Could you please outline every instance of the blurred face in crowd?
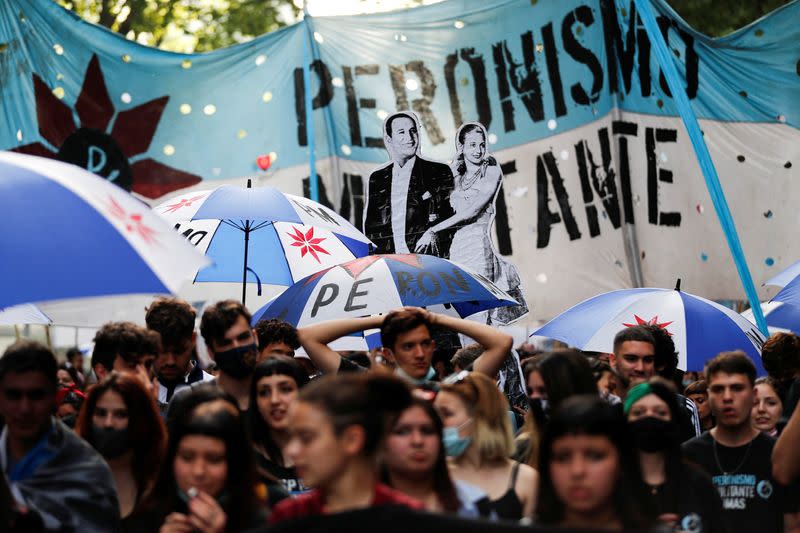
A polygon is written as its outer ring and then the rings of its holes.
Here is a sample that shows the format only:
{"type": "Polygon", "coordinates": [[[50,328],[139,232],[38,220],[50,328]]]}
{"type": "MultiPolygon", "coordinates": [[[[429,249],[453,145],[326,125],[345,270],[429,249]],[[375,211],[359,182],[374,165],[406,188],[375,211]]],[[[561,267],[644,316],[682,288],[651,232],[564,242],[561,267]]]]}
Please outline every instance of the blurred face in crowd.
{"type": "Polygon", "coordinates": [[[92,422],[94,426],[105,428],[122,429],[128,428],[129,418],[129,413],[126,405],[121,395],[114,390],[108,390],[101,395],[96,404],[94,412],[92,416],[92,422]]]}
{"type": "Polygon", "coordinates": [[[717,426],[734,429],[751,424],[751,413],[755,400],[755,391],[746,374],[730,374],[723,372],[718,372],[709,376],[708,391],[709,401],[711,410],[716,419],[717,426]]]}
{"type": "Polygon", "coordinates": [[[9,437],[21,441],[32,443],[39,439],[51,424],[51,418],[55,405],[55,389],[53,383],[41,372],[29,371],[20,373],[8,372],[0,382],[0,413],[5,421],[9,437]]]}
{"type": "MultiPolygon", "coordinates": [[[[222,352],[243,346],[256,344],[256,337],[245,317],[240,315],[231,327],[225,333],[222,339],[218,340],[213,340],[210,347],[213,353],[222,352]]],[[[254,366],[257,350],[247,356],[250,360],[248,362],[254,366]]]]}
{"type": "Polygon", "coordinates": [[[358,455],[363,448],[364,440],[364,429],[356,425],[345,428],[341,435],[336,435],[331,419],[319,406],[305,402],[295,402],[290,409],[290,439],[285,450],[285,454],[295,466],[298,475],[307,486],[324,488],[335,480],[344,472],[350,459],[358,455]]]}
{"type": "Polygon", "coordinates": [[[429,417],[425,410],[418,406],[413,406],[402,413],[387,438],[384,463],[391,472],[399,472],[406,476],[427,476],[432,472],[440,451],[441,443],[435,424],[429,417]]]}
{"type": "Polygon", "coordinates": [[[616,375],[612,372],[607,371],[602,373],[601,377],[597,384],[599,391],[619,396],[621,392],[622,387],[616,375]]]}
{"type": "Polygon", "coordinates": [[[178,445],[177,452],[173,464],[173,472],[177,487],[186,494],[192,488],[202,491],[213,497],[218,496],[224,489],[227,481],[228,469],[225,443],[221,439],[204,435],[188,435],[183,437],[178,445]]]}
{"type": "Polygon", "coordinates": [[[257,363],[272,356],[284,356],[293,358],[295,354],[295,350],[287,344],[279,341],[270,343],[259,349],[259,355],[257,363]]]}
{"type": "Polygon", "coordinates": [[[425,378],[430,368],[436,345],[426,325],[420,325],[415,328],[404,333],[398,334],[393,347],[386,350],[391,358],[393,357],[398,367],[412,378],[417,379],[425,378]]]}
{"type": "Polygon", "coordinates": [[[620,344],[617,351],[611,356],[611,362],[623,380],[630,387],[646,380],[653,376],[655,372],[654,361],[655,363],[655,352],[654,347],[650,342],[634,341],[625,341],[620,344]]]}
{"type": "Polygon", "coordinates": [[[698,410],[698,415],[700,420],[704,420],[708,418],[711,414],[710,405],[708,401],[708,395],[705,393],[696,393],[688,395],[688,398],[694,402],[698,410]]]}
{"type": "Polygon", "coordinates": [[[533,370],[529,375],[527,384],[530,398],[535,399],[545,399],[548,397],[545,385],[540,372],[537,370],[533,370]]]}
{"type": "Polygon", "coordinates": [[[83,372],[83,366],[84,362],[83,355],[81,354],[75,354],[70,360],[71,365],[79,371],[83,372]]]}
{"type": "Polygon", "coordinates": [[[166,382],[181,380],[190,371],[190,364],[194,350],[195,344],[196,333],[193,333],[191,338],[176,346],[165,346],[163,350],[155,359],[153,363],[154,369],[156,374],[161,381],[166,382]]]}
{"type": "Polygon", "coordinates": [[[471,415],[468,408],[461,397],[456,394],[446,391],[442,391],[438,393],[434,402],[434,407],[442,420],[445,427],[455,427],[459,428],[459,436],[464,437],[470,436],[472,432],[471,415]]]}
{"type": "Polygon", "coordinates": [[[660,398],[654,394],[648,394],[637,401],[632,405],[628,415],[628,421],[633,422],[640,419],[650,417],[666,421],[671,421],[671,414],[668,405],[660,398]]]}
{"type": "Polygon", "coordinates": [[[74,405],[69,403],[62,403],[58,408],[56,412],[56,416],[61,419],[71,416],[77,416],[78,412],[74,405]]]}
{"type": "Polygon", "coordinates": [[[752,416],[753,426],[760,431],[765,432],[771,432],[776,426],[782,414],[783,408],[782,402],[773,387],[766,383],[762,383],[755,386],[755,393],[756,399],[752,411],[752,416]]]}
{"type": "Polygon", "coordinates": [[[57,372],[57,381],[59,387],[70,387],[75,385],[74,381],[68,371],[60,368],[57,372]]]}
{"type": "MultiPolygon", "coordinates": [[[[150,387],[151,372],[155,358],[155,354],[142,354],[140,355],[135,355],[125,358],[118,354],[115,359],[112,370],[122,373],[126,373],[135,376],[143,383],[146,388],[150,387]]],[[[97,376],[101,379],[106,376],[97,376]]]]}
{"type": "Polygon", "coordinates": [[[292,377],[279,374],[261,377],[256,386],[257,396],[256,401],[260,414],[267,426],[274,430],[287,430],[289,423],[289,409],[296,399],[298,392],[297,384],[292,377]]]}
{"type": "Polygon", "coordinates": [[[551,461],[548,467],[555,492],[565,507],[565,515],[590,515],[598,513],[613,506],[612,500],[614,489],[620,474],[620,459],[617,449],[607,437],[596,435],[566,435],[555,440],[552,445],[551,461]]]}

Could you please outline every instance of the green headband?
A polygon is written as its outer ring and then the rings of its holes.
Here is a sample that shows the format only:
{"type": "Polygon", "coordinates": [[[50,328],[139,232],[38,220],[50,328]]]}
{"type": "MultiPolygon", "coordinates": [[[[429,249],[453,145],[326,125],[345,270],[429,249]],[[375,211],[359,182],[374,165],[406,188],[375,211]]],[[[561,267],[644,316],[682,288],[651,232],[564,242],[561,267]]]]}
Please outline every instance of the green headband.
{"type": "Polygon", "coordinates": [[[653,392],[652,388],[649,383],[644,382],[637,385],[630,389],[624,403],[624,414],[628,414],[632,405],[643,397],[653,392]]]}

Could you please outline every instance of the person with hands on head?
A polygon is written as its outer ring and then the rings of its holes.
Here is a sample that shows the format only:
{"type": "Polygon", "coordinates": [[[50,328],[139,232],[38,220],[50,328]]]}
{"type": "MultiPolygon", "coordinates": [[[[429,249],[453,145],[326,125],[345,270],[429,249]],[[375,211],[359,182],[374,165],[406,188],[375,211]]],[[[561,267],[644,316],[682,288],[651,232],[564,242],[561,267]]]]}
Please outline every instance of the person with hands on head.
{"type": "Polygon", "coordinates": [[[396,374],[414,383],[423,383],[432,380],[436,374],[431,365],[436,345],[431,332],[433,327],[445,328],[470,337],[483,346],[485,351],[473,364],[473,370],[494,378],[511,348],[513,341],[512,337],[490,326],[467,320],[434,313],[421,308],[406,307],[381,316],[332,320],[300,328],[298,332],[302,346],[318,369],[325,373],[360,370],[359,366],[345,360],[327,344],[341,337],[363,330],[380,328],[385,358],[395,365],[396,374]]]}
{"type": "Polygon", "coordinates": [[[131,322],[110,322],[103,325],[94,337],[94,344],[91,363],[98,382],[103,380],[112,371],[127,373],[138,377],[149,393],[154,393],[154,388],[151,376],[151,370],[157,355],[161,349],[161,341],[158,333],[141,327],[131,322]]]}

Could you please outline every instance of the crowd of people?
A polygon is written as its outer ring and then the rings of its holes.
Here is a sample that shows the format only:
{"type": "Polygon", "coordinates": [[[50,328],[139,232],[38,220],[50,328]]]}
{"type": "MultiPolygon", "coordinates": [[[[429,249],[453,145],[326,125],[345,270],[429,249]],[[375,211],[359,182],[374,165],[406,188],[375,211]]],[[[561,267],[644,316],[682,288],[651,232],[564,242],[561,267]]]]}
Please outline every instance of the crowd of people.
{"type": "Polygon", "coordinates": [[[195,309],[177,298],[157,298],[146,311],[144,327],[128,322],[109,322],[97,332],[89,366],[80,351],[70,350],[61,365],[51,350],[33,341],[19,340],[0,356],[0,531],[215,533],[265,529],[308,531],[338,529],[501,531],[530,526],[612,531],[675,531],[699,533],[800,531],[800,413],[795,408],[800,392],[800,337],[790,333],[774,334],[763,347],[762,361],[770,376],[757,377],[755,364],[741,351],[711,354],[702,373],[678,371],[673,339],[659,326],[641,325],[620,329],[610,354],[564,349],[542,352],[527,343],[513,350],[511,337],[491,326],[412,307],[380,316],[322,322],[298,329],[276,319],[252,325],[251,313],[239,302],[228,299],[205,308],[198,327],[213,364],[203,366],[198,356],[195,309]],[[382,348],[368,353],[340,353],[328,346],[338,338],[368,329],[380,329],[382,348]],[[497,379],[509,358],[519,359],[520,380],[527,388],[528,404],[510,401],[497,379]],[[476,341],[454,352],[437,348],[434,337],[444,329],[476,341]]]}

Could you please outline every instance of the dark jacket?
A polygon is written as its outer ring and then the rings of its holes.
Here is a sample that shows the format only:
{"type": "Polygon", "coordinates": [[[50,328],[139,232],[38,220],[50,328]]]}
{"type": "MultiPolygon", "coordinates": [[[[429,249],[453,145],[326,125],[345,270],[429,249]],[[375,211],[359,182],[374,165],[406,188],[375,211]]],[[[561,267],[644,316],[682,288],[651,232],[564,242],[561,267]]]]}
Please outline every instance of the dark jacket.
{"type": "MultiPolygon", "coordinates": [[[[454,212],[449,202],[449,196],[454,187],[454,179],[450,168],[445,164],[426,160],[417,156],[411,172],[407,196],[406,219],[406,241],[409,251],[413,253],[418,240],[427,229],[452,216],[454,212]]],[[[366,235],[377,246],[376,253],[388,254],[396,253],[393,240],[391,195],[393,162],[373,172],[370,176],[366,201],[364,230],[366,235]]],[[[448,259],[453,230],[437,232],[439,255],[448,259]]]]}

